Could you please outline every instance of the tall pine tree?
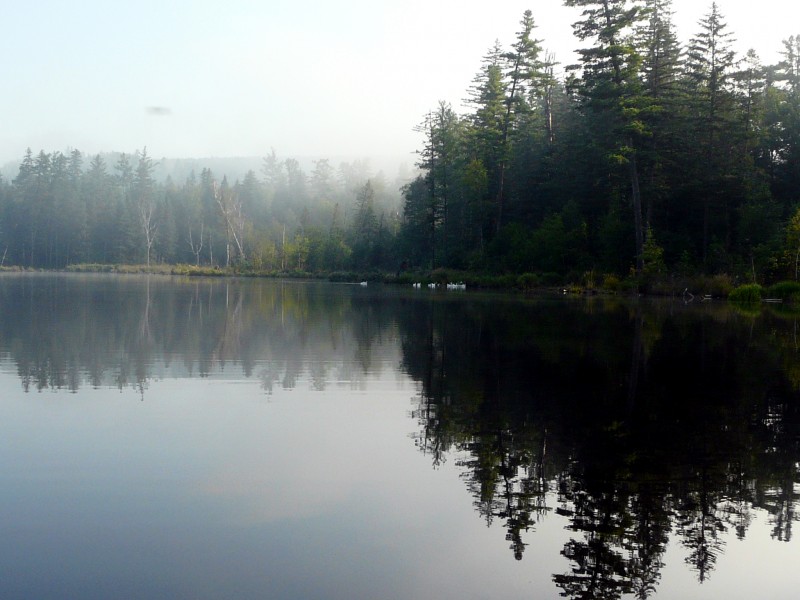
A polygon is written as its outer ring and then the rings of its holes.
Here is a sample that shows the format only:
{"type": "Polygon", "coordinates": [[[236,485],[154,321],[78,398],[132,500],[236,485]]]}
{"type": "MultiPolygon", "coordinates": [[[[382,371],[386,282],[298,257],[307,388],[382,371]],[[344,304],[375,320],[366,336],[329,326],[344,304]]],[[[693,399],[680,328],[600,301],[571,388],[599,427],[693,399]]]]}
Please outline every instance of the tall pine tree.
{"type": "Polygon", "coordinates": [[[566,6],[583,8],[582,19],[573,25],[575,35],[582,41],[590,40],[594,42],[593,46],[579,50],[582,78],[579,87],[587,114],[593,125],[595,140],[611,162],[624,167],[628,177],[633,215],[636,271],[641,272],[643,268],[644,227],[637,151],[645,130],[641,115],[644,99],[639,77],[641,58],[634,45],[633,33],[641,18],[641,3],[635,0],[565,0],[566,6]]]}

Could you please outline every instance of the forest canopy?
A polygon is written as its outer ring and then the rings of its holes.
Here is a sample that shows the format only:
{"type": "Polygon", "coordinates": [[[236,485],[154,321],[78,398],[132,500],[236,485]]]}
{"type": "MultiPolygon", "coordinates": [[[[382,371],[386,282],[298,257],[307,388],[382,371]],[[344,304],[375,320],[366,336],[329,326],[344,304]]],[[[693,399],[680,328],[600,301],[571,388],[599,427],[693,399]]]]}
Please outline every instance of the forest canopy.
{"type": "Polygon", "coordinates": [[[427,137],[420,155],[421,176],[406,188],[401,244],[416,264],[520,272],[578,272],[588,270],[625,275],[667,272],[718,273],[766,278],[795,277],[800,239],[798,204],[800,197],[800,35],[782,41],[782,61],[764,66],[753,49],[741,58],[732,51],[732,36],[717,5],[712,3],[689,43],[681,46],[675,34],[670,0],[566,0],[565,4],[583,8],[581,19],[573,25],[580,63],[563,66],[566,76],[556,77],[554,59],[535,36],[534,14],[525,11],[514,43],[508,49],[496,45],[488,51],[469,91],[470,112],[457,116],[448,102],[441,102],[420,124],[427,137]]]}

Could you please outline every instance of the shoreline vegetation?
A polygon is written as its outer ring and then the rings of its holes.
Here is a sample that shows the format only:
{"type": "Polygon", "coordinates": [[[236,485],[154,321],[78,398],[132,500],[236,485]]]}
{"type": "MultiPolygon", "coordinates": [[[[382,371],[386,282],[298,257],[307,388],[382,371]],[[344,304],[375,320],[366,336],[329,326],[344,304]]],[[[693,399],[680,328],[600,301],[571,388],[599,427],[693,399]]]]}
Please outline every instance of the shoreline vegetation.
{"type": "Polygon", "coordinates": [[[463,289],[503,291],[513,293],[553,293],[575,295],[606,295],[668,297],[682,297],[686,302],[725,299],[733,303],[746,306],[762,303],[785,303],[800,306],[800,281],[781,281],[767,287],[754,283],[737,285],[728,275],[705,276],[701,275],[674,276],[648,281],[642,281],[633,276],[621,280],[615,275],[589,272],[564,276],[553,273],[483,274],[444,269],[429,271],[407,271],[394,273],[338,271],[334,272],[268,271],[242,267],[197,266],[184,264],[111,264],[83,263],[69,265],[61,270],[0,266],[0,273],[45,272],[91,273],[200,277],[260,278],[320,280],[335,283],[379,283],[391,285],[431,285],[442,288],[455,284],[465,284],[463,289]]]}

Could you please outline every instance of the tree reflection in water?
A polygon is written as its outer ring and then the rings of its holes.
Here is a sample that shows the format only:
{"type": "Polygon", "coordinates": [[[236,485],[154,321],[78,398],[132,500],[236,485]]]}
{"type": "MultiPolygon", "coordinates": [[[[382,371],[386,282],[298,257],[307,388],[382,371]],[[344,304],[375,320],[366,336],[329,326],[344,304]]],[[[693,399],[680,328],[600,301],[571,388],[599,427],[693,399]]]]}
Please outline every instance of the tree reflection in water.
{"type": "Polygon", "coordinates": [[[0,322],[0,350],[13,359],[25,390],[67,389],[76,393],[81,386],[132,388],[144,396],[150,381],[169,375],[206,377],[228,371],[259,379],[267,393],[276,385],[292,389],[301,377],[308,378],[315,389],[323,389],[333,380],[359,386],[367,373],[377,373],[382,363],[397,359],[388,308],[314,283],[274,282],[264,285],[246,280],[219,279],[203,280],[140,276],[59,276],[34,274],[0,276],[0,308],[4,317],[0,322]]]}
{"type": "Polygon", "coordinates": [[[756,507],[769,512],[775,540],[791,541],[791,525],[797,518],[800,448],[800,378],[785,366],[797,363],[798,351],[792,339],[796,316],[765,315],[755,319],[722,305],[690,309],[666,302],[630,305],[620,301],[483,303],[477,302],[434,302],[407,307],[400,317],[405,369],[423,384],[414,415],[419,422],[418,445],[438,465],[449,455],[456,456],[477,510],[488,523],[501,518],[514,556],[520,560],[537,522],[551,510],[567,518],[573,535],[561,553],[573,563],[570,571],[552,576],[564,596],[578,598],[618,598],[626,594],[645,599],[656,591],[668,541],[677,539],[700,583],[708,578],[724,549],[723,534],[731,530],[744,539],[756,507]]]}
{"type": "Polygon", "coordinates": [[[766,314],[754,317],[714,303],[692,308],[668,302],[630,304],[612,299],[527,301],[469,296],[344,293],[326,285],[274,282],[25,275],[0,277],[0,349],[5,360],[12,361],[26,390],[63,389],[77,391],[81,386],[135,388],[145,397],[150,380],[168,375],[205,377],[228,372],[260,380],[264,389],[295,387],[302,378],[313,390],[344,383],[357,388],[385,364],[397,365],[421,385],[412,413],[418,424],[416,443],[436,466],[451,458],[460,468],[477,513],[488,524],[501,523],[514,558],[522,560],[541,520],[556,513],[567,520],[572,539],[560,550],[572,568],[552,577],[563,596],[578,598],[650,597],[658,588],[668,541],[677,542],[700,583],[711,577],[729,532],[745,539],[757,508],[768,513],[774,541],[790,543],[800,497],[800,373],[796,315],[766,314]]]}

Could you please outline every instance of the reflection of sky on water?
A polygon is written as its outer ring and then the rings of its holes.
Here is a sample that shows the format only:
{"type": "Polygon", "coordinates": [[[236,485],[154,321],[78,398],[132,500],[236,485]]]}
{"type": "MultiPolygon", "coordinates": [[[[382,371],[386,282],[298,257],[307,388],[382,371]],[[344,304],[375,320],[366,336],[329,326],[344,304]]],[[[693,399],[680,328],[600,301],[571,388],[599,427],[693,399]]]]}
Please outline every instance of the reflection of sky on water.
{"type": "Polygon", "coordinates": [[[722,536],[725,542],[724,553],[718,559],[713,575],[699,587],[696,574],[685,566],[686,549],[676,541],[671,542],[664,557],[666,565],[659,585],[657,598],[703,599],[710,598],[728,599],[739,598],[768,598],[772,600],[791,600],[798,597],[796,567],[800,558],[800,550],[796,543],[781,543],[770,538],[771,529],[765,510],[755,509],[753,513],[753,520],[745,540],[739,540],[731,530],[722,536]]]}
{"type": "MultiPolygon", "coordinates": [[[[402,383],[403,376],[393,371],[401,358],[398,351],[390,353],[390,357],[382,357],[371,366],[376,370],[365,375],[360,365],[348,360],[322,362],[300,361],[256,361],[249,374],[238,364],[215,365],[201,376],[183,362],[157,359],[150,361],[147,366],[147,377],[144,382],[145,390],[149,389],[150,382],[188,379],[200,377],[210,381],[222,381],[232,384],[240,383],[246,385],[259,384],[264,391],[272,395],[278,389],[297,389],[305,391],[325,392],[329,388],[355,390],[373,389],[379,387],[394,389],[402,383]],[[300,375],[288,385],[282,376],[287,369],[300,375]]],[[[119,371],[110,370],[91,382],[85,372],[77,373],[78,388],[105,387],[119,387],[119,371]]],[[[17,364],[7,356],[0,356],[0,373],[16,376],[19,381],[17,364]]]]}
{"type": "MultiPolygon", "coordinates": [[[[675,319],[666,309],[652,314],[609,307],[602,321],[562,304],[511,305],[461,296],[408,295],[346,287],[260,282],[230,283],[100,278],[103,301],[96,304],[91,280],[41,277],[0,280],[0,407],[0,598],[125,597],[429,598],[556,597],[555,576],[573,575],[577,563],[561,554],[569,541],[586,542],[590,528],[572,530],[555,491],[560,476],[575,500],[588,485],[595,499],[614,489],[626,503],[647,487],[648,461],[627,453],[633,448],[670,462],[670,440],[638,440],[626,427],[627,374],[632,356],[643,360],[639,385],[664,391],[667,409],[683,398],[671,395],[672,363],[688,369],[695,355],[680,353],[697,329],[709,340],[709,362],[721,354],[734,368],[706,373],[730,375],[752,355],[733,349],[754,347],[760,360],[779,361],[783,355],[770,353],[780,335],[764,339],[749,320],[741,331],[751,345],[738,344],[736,314],[712,307],[731,338],[715,338],[717,322],[675,319]],[[515,562],[501,494],[496,494],[491,527],[476,509],[477,472],[481,459],[511,465],[512,488],[520,490],[542,440],[547,440],[547,512],[521,533],[525,553],[515,562]],[[581,459],[595,469],[604,465],[587,453],[617,443],[608,453],[614,483],[581,472],[581,459]],[[9,285],[24,281],[31,302],[47,299],[50,312],[20,310],[9,285]],[[436,469],[421,436],[445,449],[436,469]],[[646,477],[626,479],[628,457],[646,477]],[[53,302],[70,285],[79,301],[53,302]],[[647,356],[630,352],[634,338],[647,350],[647,356]],[[585,451],[575,430],[594,440],[585,451]]],[[[701,587],[674,515],[653,598],[789,597],[800,549],[771,538],[773,525],[763,509],[751,509],[745,540],[737,539],[732,524],[722,518],[721,551],[701,587]]],[[[710,424],[689,429],[761,461],[773,441],[778,451],[748,475],[782,486],[781,471],[769,461],[792,458],[791,439],[771,436],[782,427],[794,427],[791,392],[777,379],[763,396],[783,408],[759,426],[759,364],[745,393],[730,388],[698,412],[710,424]],[[755,420],[723,439],[720,428],[738,424],[724,409],[748,410],[751,394],[755,420]]],[[[734,472],[713,452],[697,460],[709,460],[713,511],[726,510],[720,480],[734,472]]],[[[670,420],[694,414],[695,401],[657,412],[658,397],[652,396],[658,427],[680,432],[670,420]]],[[[673,469],[692,479],[693,457],[682,454],[673,469]]],[[[628,531],[608,544],[616,552],[633,539],[628,531]]],[[[640,425],[648,423],[647,402],[641,403],[640,425]]],[[[639,518],[643,513],[627,505],[626,512],[639,518]]]]}
{"type": "MultiPolygon", "coordinates": [[[[528,545],[523,562],[513,561],[500,522],[489,528],[476,515],[460,478],[455,456],[435,471],[409,440],[409,407],[415,384],[401,379],[395,389],[382,380],[360,392],[280,390],[266,397],[255,381],[242,385],[219,380],[184,379],[153,381],[144,403],[134,390],[87,390],[73,396],[65,391],[32,396],[22,392],[15,375],[0,376],[0,470],[3,474],[0,559],[10,577],[2,578],[3,597],[206,597],[403,598],[532,597],[553,593],[552,574],[569,572],[570,564],[558,553],[570,536],[565,518],[550,514],[524,536],[528,545]]],[[[757,597],[769,588],[772,598],[793,598],[783,565],[798,558],[796,545],[771,541],[765,516],[759,511],[744,543],[726,533],[726,548],[710,581],[698,588],[695,574],[682,564],[687,551],[676,542],[668,547],[658,597],[757,597]],[[753,573],[753,556],[758,556],[758,573],[753,573]]],[[[547,504],[553,508],[558,502],[550,493],[547,504]]]]}
{"type": "Polygon", "coordinates": [[[548,565],[561,560],[549,547],[549,560],[520,569],[508,556],[500,530],[487,530],[475,513],[452,464],[434,471],[409,439],[408,411],[415,386],[407,381],[394,390],[382,384],[359,393],[283,391],[266,398],[257,384],[232,386],[223,381],[184,380],[152,382],[146,402],[140,402],[135,390],[89,390],[73,396],[64,391],[33,396],[22,393],[15,376],[0,377],[4,400],[0,405],[0,464],[2,468],[2,562],[16,575],[0,584],[6,597],[140,597],[172,591],[176,597],[217,596],[335,598],[400,597],[468,597],[477,590],[517,590],[512,595],[550,583],[548,565]]]}

